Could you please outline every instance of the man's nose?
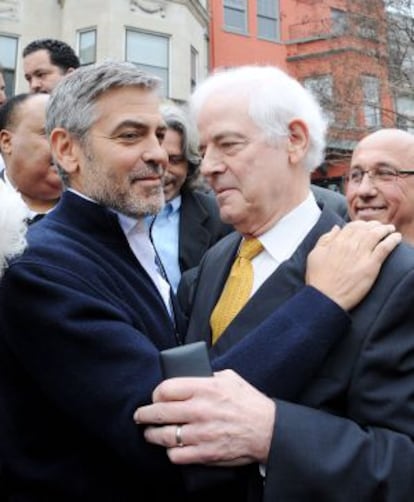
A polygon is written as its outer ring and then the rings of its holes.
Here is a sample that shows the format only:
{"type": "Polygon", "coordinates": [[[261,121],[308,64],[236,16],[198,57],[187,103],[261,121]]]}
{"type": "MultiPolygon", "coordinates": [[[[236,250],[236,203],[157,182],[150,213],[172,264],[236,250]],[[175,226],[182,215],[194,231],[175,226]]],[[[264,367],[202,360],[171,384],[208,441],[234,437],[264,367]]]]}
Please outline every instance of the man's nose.
{"type": "Polygon", "coordinates": [[[371,194],[376,192],[377,188],[376,183],[375,185],[375,180],[370,176],[368,171],[365,171],[362,176],[361,181],[358,187],[358,193],[367,194],[371,194]]]}
{"type": "Polygon", "coordinates": [[[40,79],[35,77],[33,77],[30,82],[29,87],[31,91],[31,92],[35,93],[40,91],[42,86],[42,83],[40,79]]]}
{"type": "Polygon", "coordinates": [[[222,157],[216,149],[212,147],[207,147],[204,153],[200,168],[201,173],[206,176],[218,172],[223,171],[225,168],[222,157]]]}
{"type": "Polygon", "coordinates": [[[165,149],[161,145],[157,137],[154,137],[154,139],[149,139],[147,143],[146,148],[143,154],[143,158],[145,162],[153,163],[161,166],[164,171],[167,167],[168,161],[168,155],[165,149]]]}

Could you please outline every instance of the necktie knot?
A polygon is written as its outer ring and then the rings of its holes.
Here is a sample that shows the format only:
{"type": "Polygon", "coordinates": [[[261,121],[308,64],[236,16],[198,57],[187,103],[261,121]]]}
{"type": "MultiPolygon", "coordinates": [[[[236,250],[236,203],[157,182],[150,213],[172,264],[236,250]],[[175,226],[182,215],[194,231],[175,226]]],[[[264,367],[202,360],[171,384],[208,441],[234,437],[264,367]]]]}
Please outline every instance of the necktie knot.
{"type": "Polygon", "coordinates": [[[263,250],[263,246],[260,241],[256,238],[249,239],[245,239],[242,243],[240,247],[238,255],[242,258],[249,260],[251,260],[256,256],[263,250]]]}

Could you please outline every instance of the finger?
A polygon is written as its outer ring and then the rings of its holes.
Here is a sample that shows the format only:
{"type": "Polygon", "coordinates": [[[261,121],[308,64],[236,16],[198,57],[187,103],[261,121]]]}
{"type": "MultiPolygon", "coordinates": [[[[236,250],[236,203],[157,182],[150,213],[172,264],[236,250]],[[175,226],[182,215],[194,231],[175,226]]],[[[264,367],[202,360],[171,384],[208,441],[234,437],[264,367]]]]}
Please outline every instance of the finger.
{"type": "Polygon", "coordinates": [[[323,246],[327,245],[334,240],[334,239],[338,234],[340,232],[340,228],[338,225],[334,225],[334,227],[328,232],[322,235],[318,240],[316,246],[323,246]]]}
{"type": "MultiPolygon", "coordinates": [[[[147,441],[153,444],[157,444],[166,448],[170,448],[179,447],[177,441],[177,425],[175,424],[173,425],[168,425],[160,427],[150,426],[146,427],[144,431],[144,436],[147,441]]],[[[181,426],[181,440],[184,445],[184,426],[181,426]]]]}
{"type": "Polygon", "coordinates": [[[172,401],[181,401],[189,399],[199,390],[204,388],[206,386],[210,385],[210,377],[176,377],[165,380],[155,388],[152,396],[153,402],[172,401]]]}
{"type": "Polygon", "coordinates": [[[367,231],[362,230],[356,235],[352,237],[361,248],[363,252],[366,249],[371,252],[378,246],[378,244],[390,235],[395,232],[395,227],[392,225],[381,225],[383,224],[373,227],[367,231]]]}
{"type": "Polygon", "coordinates": [[[192,416],[190,407],[189,406],[190,401],[172,401],[168,402],[162,402],[140,407],[136,410],[133,417],[135,422],[138,424],[155,424],[160,425],[176,423],[184,423],[190,420],[192,416]]]}
{"type": "Polygon", "coordinates": [[[402,235],[398,232],[393,232],[380,241],[377,245],[373,251],[373,257],[378,260],[381,265],[389,255],[402,240],[402,235]]]}
{"type": "Polygon", "coordinates": [[[337,244],[345,249],[349,248],[353,252],[363,252],[367,251],[371,252],[381,240],[391,233],[395,231],[394,225],[389,224],[385,225],[379,222],[375,221],[366,222],[362,221],[358,221],[350,223],[344,227],[338,235],[336,241],[332,243],[333,247],[337,244]]]}

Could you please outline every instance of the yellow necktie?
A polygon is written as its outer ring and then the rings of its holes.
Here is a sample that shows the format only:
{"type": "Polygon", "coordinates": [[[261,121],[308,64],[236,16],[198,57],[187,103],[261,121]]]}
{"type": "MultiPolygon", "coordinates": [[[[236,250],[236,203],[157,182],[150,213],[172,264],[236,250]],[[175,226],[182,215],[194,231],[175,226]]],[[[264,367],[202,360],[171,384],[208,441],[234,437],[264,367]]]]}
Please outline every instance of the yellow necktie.
{"type": "Polygon", "coordinates": [[[253,268],[251,260],[263,250],[263,246],[257,238],[251,238],[243,241],[238,254],[234,262],[222,293],[212,313],[210,320],[210,324],[212,331],[212,341],[213,345],[230,323],[247,302],[250,296],[253,284],[253,268]]]}

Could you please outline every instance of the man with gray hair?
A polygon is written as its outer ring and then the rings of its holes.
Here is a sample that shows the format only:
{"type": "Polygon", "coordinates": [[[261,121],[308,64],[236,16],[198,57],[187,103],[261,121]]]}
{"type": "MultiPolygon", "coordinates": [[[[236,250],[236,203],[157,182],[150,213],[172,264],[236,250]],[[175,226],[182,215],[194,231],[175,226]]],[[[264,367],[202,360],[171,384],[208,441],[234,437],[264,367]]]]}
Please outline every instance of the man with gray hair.
{"type": "Polygon", "coordinates": [[[232,226],[224,224],[220,218],[218,207],[214,194],[208,191],[200,178],[199,171],[200,158],[198,150],[198,137],[195,129],[191,124],[185,108],[169,103],[161,106],[161,113],[167,127],[162,146],[167,152],[168,160],[164,178],[164,194],[166,203],[163,209],[155,216],[149,217],[150,232],[154,246],[158,253],[172,288],[176,291],[183,272],[198,265],[202,257],[208,249],[224,236],[233,230],[232,226]]]}
{"type": "MultiPolygon", "coordinates": [[[[242,372],[250,373],[247,382],[231,371],[219,372],[212,379],[180,378],[165,381],[153,392],[154,405],[139,409],[134,416],[138,423],[157,424],[146,431],[147,440],[166,447],[170,459],[177,464],[200,463],[224,466],[252,465],[264,478],[256,487],[263,490],[263,501],[313,501],[346,502],[350,500],[395,502],[412,500],[414,488],[414,249],[402,243],[387,260],[372,290],[350,315],[352,322],[347,332],[297,394],[288,398],[256,377],[267,360],[254,358],[242,372]]],[[[238,233],[230,234],[207,252],[201,264],[192,304],[187,342],[203,337],[212,347],[212,354],[226,354],[235,349],[266,316],[303,287],[306,257],[320,235],[341,220],[327,208],[318,206],[310,190],[310,173],[323,159],[326,125],[318,103],[299,82],[276,67],[246,66],[218,72],[201,83],[192,96],[191,105],[197,121],[203,158],[201,171],[216,192],[222,220],[235,226],[238,233]]],[[[303,364],[293,359],[284,376],[288,380],[303,364]]],[[[359,245],[350,241],[355,268],[362,265],[354,254],[359,245]]],[[[295,318],[299,324],[306,307],[295,318]]]]}
{"type": "MultiPolygon", "coordinates": [[[[168,156],[161,145],[167,129],[159,109],[159,80],[128,63],[108,62],[80,69],[62,79],[51,95],[47,112],[46,127],[54,157],[67,187],[56,208],[28,230],[28,249],[5,270],[0,290],[0,455],[6,491],[12,501],[138,501],[146,497],[154,502],[170,500],[203,500],[197,491],[190,499],[182,482],[182,469],[169,462],[164,450],[145,441],[142,428],[132,418],[135,408],[150,402],[152,391],[162,378],[158,351],[181,344],[185,329],[169,286],[157,269],[144,215],[157,213],[164,203],[163,178],[168,156]]],[[[349,320],[345,310],[353,307],[372,285],[382,261],[395,244],[395,233],[378,244],[394,228],[366,223],[374,231],[364,254],[362,275],[353,263],[363,245],[349,258],[343,258],[335,243],[342,234],[337,228],[312,255],[324,266],[310,267],[310,285],[295,300],[313,304],[305,313],[297,304],[274,312],[233,352],[234,360],[222,358],[219,368],[230,367],[241,372],[251,358],[264,359],[262,352],[274,354],[260,370],[276,379],[283,374],[288,344],[303,363],[286,382],[281,378],[285,395],[302,386],[311,371],[342,333],[349,320]],[[301,312],[301,326],[288,322],[296,312],[301,312]],[[308,347],[317,336],[318,342],[310,354],[308,347]],[[283,359],[276,355],[282,344],[285,349],[283,359]],[[319,335],[321,321],[327,333],[319,335]]],[[[215,490],[216,501],[223,492],[215,490]]],[[[363,241],[369,231],[360,235],[363,241]]]]}

